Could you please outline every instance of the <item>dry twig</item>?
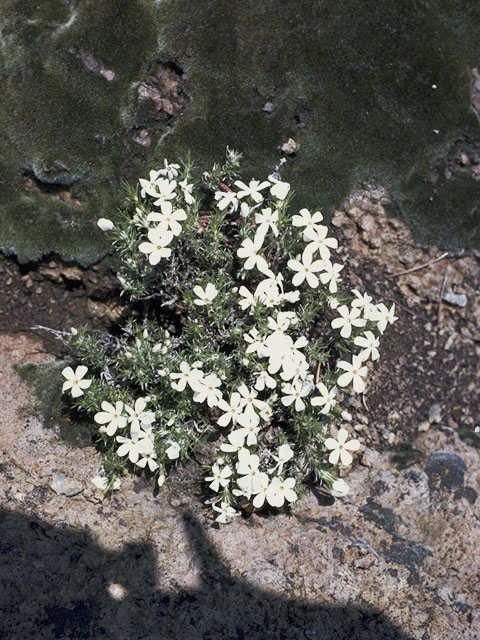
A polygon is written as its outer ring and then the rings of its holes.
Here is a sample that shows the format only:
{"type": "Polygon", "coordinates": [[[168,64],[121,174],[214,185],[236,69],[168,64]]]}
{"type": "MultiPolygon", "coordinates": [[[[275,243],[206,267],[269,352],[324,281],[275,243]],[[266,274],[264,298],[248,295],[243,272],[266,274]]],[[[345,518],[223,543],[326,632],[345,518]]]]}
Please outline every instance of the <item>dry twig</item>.
{"type": "Polygon", "coordinates": [[[447,265],[441,287],[438,301],[437,320],[437,332],[440,328],[442,316],[442,301],[445,288],[448,276],[449,266],[447,265]]]}
{"type": "Polygon", "coordinates": [[[388,279],[403,275],[409,274],[432,265],[448,256],[448,252],[445,252],[440,256],[428,262],[397,273],[388,275],[385,277],[388,279]]]}

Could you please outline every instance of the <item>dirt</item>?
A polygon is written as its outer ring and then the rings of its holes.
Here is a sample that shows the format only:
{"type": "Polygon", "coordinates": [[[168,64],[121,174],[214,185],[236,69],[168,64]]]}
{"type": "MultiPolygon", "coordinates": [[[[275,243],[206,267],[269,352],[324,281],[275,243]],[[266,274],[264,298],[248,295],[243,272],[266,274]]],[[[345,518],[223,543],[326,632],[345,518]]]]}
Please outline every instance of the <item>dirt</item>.
{"type": "Polygon", "coordinates": [[[112,269],[97,264],[87,269],[52,258],[38,263],[20,264],[15,260],[0,254],[0,332],[4,333],[19,332],[32,333],[40,336],[44,350],[57,356],[61,356],[61,343],[48,331],[32,328],[38,325],[59,331],[67,331],[72,327],[80,327],[86,325],[96,329],[106,329],[117,321],[124,309],[124,305],[119,301],[119,292],[117,280],[112,269]]]}

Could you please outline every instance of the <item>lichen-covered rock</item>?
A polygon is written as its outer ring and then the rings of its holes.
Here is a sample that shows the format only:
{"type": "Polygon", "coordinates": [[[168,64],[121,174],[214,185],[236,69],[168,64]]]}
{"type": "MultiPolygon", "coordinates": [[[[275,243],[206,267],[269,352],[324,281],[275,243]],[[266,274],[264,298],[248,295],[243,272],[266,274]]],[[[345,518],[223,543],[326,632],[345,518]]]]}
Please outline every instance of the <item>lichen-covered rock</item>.
{"type": "MultiPolygon", "coordinates": [[[[0,62],[2,146],[0,157],[0,248],[26,262],[52,252],[85,265],[97,261],[108,249],[108,240],[95,228],[95,218],[113,215],[121,199],[120,180],[133,181],[160,162],[192,153],[200,167],[223,158],[226,144],[243,152],[251,175],[269,175],[283,151],[288,154],[283,176],[294,184],[300,206],[333,208],[362,180],[384,185],[392,196],[392,209],[413,227],[416,237],[450,247],[479,246],[478,218],[480,155],[478,140],[478,62],[480,55],[477,32],[480,15],[479,3],[450,3],[438,0],[425,3],[355,0],[348,4],[306,0],[284,0],[280,12],[276,0],[237,3],[221,0],[203,2],[159,0],[44,1],[3,0],[0,6],[2,33],[0,62]]],[[[371,236],[372,248],[379,239],[371,236]]]]}

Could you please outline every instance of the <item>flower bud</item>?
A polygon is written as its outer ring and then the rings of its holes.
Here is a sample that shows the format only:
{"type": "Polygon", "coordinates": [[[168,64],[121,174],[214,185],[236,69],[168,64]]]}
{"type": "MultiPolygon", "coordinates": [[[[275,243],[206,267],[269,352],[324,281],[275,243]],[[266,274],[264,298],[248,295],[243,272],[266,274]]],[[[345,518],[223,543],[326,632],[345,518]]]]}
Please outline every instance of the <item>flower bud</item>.
{"type": "Polygon", "coordinates": [[[100,218],[97,222],[97,224],[102,231],[108,231],[113,230],[114,226],[113,222],[109,219],[105,218],[100,218]]]}

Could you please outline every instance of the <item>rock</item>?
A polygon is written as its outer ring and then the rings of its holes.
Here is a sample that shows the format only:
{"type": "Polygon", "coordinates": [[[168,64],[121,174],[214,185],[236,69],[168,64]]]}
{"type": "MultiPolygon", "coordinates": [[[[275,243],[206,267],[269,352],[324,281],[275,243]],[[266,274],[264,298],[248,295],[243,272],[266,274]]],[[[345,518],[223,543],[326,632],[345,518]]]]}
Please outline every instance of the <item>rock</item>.
{"type": "Polygon", "coordinates": [[[379,461],[379,453],[372,449],[366,449],[363,454],[361,460],[361,464],[367,467],[372,468],[377,468],[379,461]]]}
{"type": "Polygon", "coordinates": [[[71,496],[77,495],[83,491],[83,484],[74,478],[68,477],[61,473],[54,473],[51,481],[49,486],[56,493],[60,495],[71,496]]]}
{"type": "Polygon", "coordinates": [[[461,457],[453,452],[445,451],[439,451],[432,454],[428,460],[425,467],[425,471],[428,477],[429,489],[431,493],[443,490],[449,492],[451,492],[458,487],[463,486],[466,469],[465,463],[461,457]]]}
{"type": "Polygon", "coordinates": [[[282,144],[280,148],[281,152],[287,155],[292,155],[296,154],[299,150],[301,145],[291,138],[290,137],[287,141],[282,144]]]}
{"type": "Polygon", "coordinates": [[[267,113],[270,114],[275,110],[275,105],[269,102],[268,102],[263,106],[262,111],[267,113]]]}
{"type": "Polygon", "coordinates": [[[429,409],[428,419],[431,424],[433,423],[437,424],[441,423],[442,419],[442,413],[440,404],[436,403],[432,405],[431,405],[429,409]]]}
{"type": "Polygon", "coordinates": [[[467,298],[465,294],[460,294],[452,292],[445,292],[443,295],[443,300],[449,304],[463,308],[467,305],[467,298]]]}

